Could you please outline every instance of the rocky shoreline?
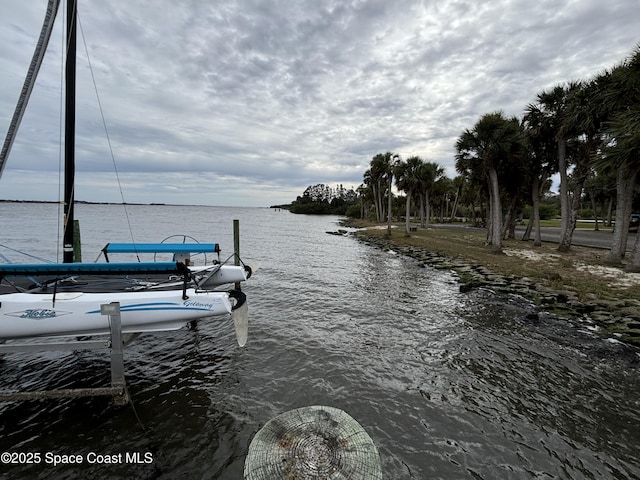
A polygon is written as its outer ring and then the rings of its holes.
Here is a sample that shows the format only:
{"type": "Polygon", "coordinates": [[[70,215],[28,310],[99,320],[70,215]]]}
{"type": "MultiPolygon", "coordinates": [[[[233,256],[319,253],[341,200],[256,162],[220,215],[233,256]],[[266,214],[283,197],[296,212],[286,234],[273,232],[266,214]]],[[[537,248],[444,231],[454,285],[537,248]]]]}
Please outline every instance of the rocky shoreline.
{"type": "MultiPolygon", "coordinates": [[[[400,254],[413,258],[425,266],[454,272],[458,277],[461,292],[468,292],[475,288],[488,288],[499,293],[520,295],[534,302],[540,311],[547,311],[580,325],[589,327],[605,338],[612,338],[640,347],[640,300],[608,300],[596,298],[581,300],[574,290],[555,290],[532,279],[513,275],[506,276],[494,273],[482,265],[472,264],[459,259],[447,257],[420,247],[398,244],[389,239],[379,235],[369,235],[366,230],[359,230],[353,233],[358,240],[381,249],[392,250],[400,254]]],[[[333,234],[347,234],[343,229],[336,232],[326,232],[333,234]]]]}

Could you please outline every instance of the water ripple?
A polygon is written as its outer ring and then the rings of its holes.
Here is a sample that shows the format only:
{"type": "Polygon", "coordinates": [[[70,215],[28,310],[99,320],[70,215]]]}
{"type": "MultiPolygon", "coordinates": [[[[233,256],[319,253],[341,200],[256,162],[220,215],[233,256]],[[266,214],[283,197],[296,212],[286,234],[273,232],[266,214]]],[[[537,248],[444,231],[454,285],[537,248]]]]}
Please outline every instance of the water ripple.
{"type": "MultiPolygon", "coordinates": [[[[233,209],[131,206],[134,223],[162,237],[178,213],[193,230],[185,232],[206,241],[212,228],[221,230],[220,242],[228,253],[232,239],[227,233],[232,217],[241,219],[244,253],[261,266],[246,287],[250,314],[250,336],[247,348],[237,349],[231,321],[200,323],[196,329],[141,337],[125,350],[126,376],[135,407],[116,408],[104,399],[30,402],[0,405],[0,450],[70,453],[151,452],[155,461],[149,465],[83,465],[43,469],[39,466],[14,467],[0,471],[9,478],[209,478],[237,480],[242,477],[243,462],[252,436],[270,419],[287,410],[317,403],[344,409],[361,423],[379,447],[385,479],[483,479],[506,478],[561,479],[640,478],[637,456],[640,440],[639,363],[638,351],[619,344],[608,344],[548,314],[531,321],[534,307],[518,297],[500,296],[482,289],[461,295],[453,275],[419,266],[415,261],[365,246],[348,237],[327,235],[323,232],[335,229],[335,218],[295,216],[263,209],[233,209]]],[[[105,386],[109,381],[107,358],[94,352],[8,355],[0,363],[0,387],[38,388],[105,386]]],[[[101,245],[110,206],[82,206],[87,217],[83,232],[97,232],[85,245],[101,245]]]]}

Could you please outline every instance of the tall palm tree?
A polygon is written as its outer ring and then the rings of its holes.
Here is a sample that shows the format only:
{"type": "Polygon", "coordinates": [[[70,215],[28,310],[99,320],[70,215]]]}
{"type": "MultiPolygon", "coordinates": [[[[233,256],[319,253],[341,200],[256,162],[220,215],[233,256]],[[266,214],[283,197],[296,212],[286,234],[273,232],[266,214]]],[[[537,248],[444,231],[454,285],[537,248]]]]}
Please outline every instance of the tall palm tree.
{"type": "Polygon", "coordinates": [[[454,222],[455,218],[456,218],[459,202],[465,182],[465,179],[461,176],[457,176],[452,180],[452,185],[455,190],[454,198],[450,216],[450,222],[454,222]]]}
{"type": "Polygon", "coordinates": [[[406,195],[405,224],[405,233],[408,237],[410,234],[410,210],[412,197],[413,193],[418,191],[421,185],[421,181],[420,174],[421,170],[424,165],[424,161],[418,156],[413,156],[408,158],[405,162],[401,162],[397,165],[396,172],[396,185],[398,189],[404,191],[406,195]]]}
{"type": "Polygon", "coordinates": [[[483,115],[472,130],[465,130],[456,143],[456,167],[459,171],[472,170],[480,167],[484,173],[489,184],[490,209],[489,242],[493,253],[502,253],[502,210],[498,169],[505,163],[516,161],[523,157],[525,145],[523,131],[517,118],[506,118],[501,110],[493,113],[483,115]]]}
{"type": "Polygon", "coordinates": [[[381,214],[379,210],[379,205],[376,187],[377,181],[374,177],[375,173],[373,167],[366,170],[363,177],[363,182],[367,189],[372,199],[375,211],[376,221],[379,222],[381,214]]]}
{"type": "Polygon", "coordinates": [[[456,161],[455,166],[456,170],[464,180],[465,187],[463,190],[464,199],[470,210],[472,219],[475,225],[487,218],[483,215],[485,200],[489,197],[485,171],[481,162],[475,162],[469,157],[465,155],[456,155],[456,161]]]}
{"type": "MultiPolygon", "coordinates": [[[[526,109],[523,121],[526,136],[527,136],[529,149],[528,168],[531,175],[531,190],[532,212],[527,231],[534,230],[534,246],[542,246],[539,207],[542,194],[547,185],[550,176],[558,170],[556,151],[557,140],[552,124],[539,104],[530,104],[526,109]]],[[[522,240],[528,240],[526,234],[522,240]]]]}
{"type": "Polygon", "coordinates": [[[592,160],[602,143],[600,132],[602,113],[600,106],[596,100],[599,87],[598,81],[577,82],[569,91],[563,121],[565,131],[570,135],[573,165],[572,180],[573,192],[567,199],[569,208],[568,213],[568,218],[561,233],[558,251],[568,251],[571,245],[583,191],[584,184],[590,174],[592,160]]]}
{"type": "Polygon", "coordinates": [[[387,190],[388,200],[387,225],[387,236],[391,238],[392,207],[392,185],[393,181],[394,173],[397,167],[401,160],[399,154],[394,154],[390,152],[386,152],[384,156],[387,166],[386,177],[388,181],[388,186],[387,190]]]}
{"type": "Polygon", "coordinates": [[[367,212],[369,210],[369,206],[370,202],[373,202],[373,198],[372,190],[370,187],[370,171],[368,170],[364,173],[363,182],[357,189],[357,194],[360,204],[360,218],[364,219],[368,217],[367,212]]]}
{"type": "MultiPolygon", "coordinates": [[[[561,239],[565,238],[570,228],[570,214],[571,206],[569,193],[567,147],[567,140],[571,133],[570,129],[571,125],[567,120],[567,106],[569,94],[579,88],[580,84],[577,82],[572,82],[566,85],[556,85],[550,90],[544,91],[537,95],[537,101],[546,126],[554,132],[557,146],[558,156],[558,170],[560,177],[561,228],[561,239]]],[[[561,240],[559,247],[567,243],[561,240]]]]}
{"type": "Polygon", "coordinates": [[[370,167],[365,174],[365,183],[369,184],[373,194],[374,198],[376,214],[376,221],[383,222],[386,214],[390,225],[391,205],[391,189],[393,177],[394,162],[398,160],[399,156],[390,152],[382,154],[378,154],[373,157],[370,163],[370,167]],[[384,203],[385,193],[388,197],[388,209],[385,213],[385,207],[384,203]]]}
{"type": "Polygon", "coordinates": [[[375,203],[376,215],[376,219],[379,223],[383,221],[385,215],[384,194],[386,186],[387,174],[390,167],[390,162],[385,154],[377,154],[372,159],[370,163],[370,168],[368,171],[375,203]]]}
{"type": "Polygon", "coordinates": [[[421,226],[426,229],[430,222],[431,204],[431,193],[437,180],[444,175],[444,168],[435,162],[425,162],[419,167],[418,176],[420,180],[420,185],[419,189],[421,200],[421,226]],[[422,217],[422,213],[424,213],[424,217],[422,217]]]}
{"type": "Polygon", "coordinates": [[[444,222],[447,214],[448,204],[453,192],[452,180],[445,176],[440,176],[434,183],[431,191],[432,195],[431,195],[433,207],[439,208],[439,212],[438,216],[439,222],[444,222]]]}
{"type": "MultiPolygon", "coordinates": [[[[616,219],[611,250],[609,256],[611,262],[620,263],[626,249],[627,236],[634,186],[638,184],[640,173],[640,45],[637,45],[629,59],[597,78],[604,85],[599,92],[598,103],[604,109],[605,115],[603,130],[607,143],[603,150],[603,156],[598,166],[607,166],[616,170],[616,184],[617,194],[616,219]]],[[[630,271],[640,271],[640,234],[637,234],[630,258],[626,268],[630,271]]]]}

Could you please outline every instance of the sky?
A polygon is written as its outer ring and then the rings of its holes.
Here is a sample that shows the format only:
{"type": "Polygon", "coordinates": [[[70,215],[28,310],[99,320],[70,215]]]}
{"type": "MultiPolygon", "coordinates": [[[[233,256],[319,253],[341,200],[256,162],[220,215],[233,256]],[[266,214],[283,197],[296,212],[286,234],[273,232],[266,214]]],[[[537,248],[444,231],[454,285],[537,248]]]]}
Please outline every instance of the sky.
{"type": "MultiPolygon", "coordinates": [[[[640,42],[639,0],[450,0],[235,0],[79,0],[78,73],[76,145],[76,199],[87,201],[262,207],[292,202],[308,186],[320,183],[358,188],[374,155],[390,151],[406,159],[413,154],[442,165],[449,177],[455,177],[455,141],[466,128],[471,129],[482,115],[499,110],[519,117],[541,91],[569,81],[588,79],[625,59],[640,42]]],[[[62,6],[45,61],[0,183],[0,200],[60,200],[62,27],[65,14],[62,6]]],[[[47,0],[1,0],[0,5],[0,132],[4,139],[44,18],[47,0]]]]}

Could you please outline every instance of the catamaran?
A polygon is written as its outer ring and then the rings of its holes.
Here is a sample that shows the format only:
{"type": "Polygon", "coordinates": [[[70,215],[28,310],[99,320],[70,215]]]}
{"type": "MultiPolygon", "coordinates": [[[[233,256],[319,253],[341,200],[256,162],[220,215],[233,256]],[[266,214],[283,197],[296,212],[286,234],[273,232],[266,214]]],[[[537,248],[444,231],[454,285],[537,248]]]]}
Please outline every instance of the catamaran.
{"type": "MultiPolygon", "coordinates": [[[[233,265],[220,261],[218,243],[155,243],[107,244],[103,250],[105,261],[96,263],[73,263],[74,221],[75,67],[77,0],[67,0],[67,51],[65,71],[65,178],[63,263],[13,264],[0,264],[0,341],[45,336],[77,336],[108,334],[110,330],[109,318],[101,313],[101,305],[118,302],[120,306],[122,333],[154,332],[178,329],[195,320],[213,317],[233,317],[240,345],[246,342],[246,298],[239,285],[250,277],[252,271],[235,255],[233,265]],[[172,253],[173,261],[113,262],[108,256],[119,253],[172,253]],[[210,265],[192,266],[190,260],[193,253],[218,253],[217,260],[210,265]]],[[[49,0],[42,30],[0,157],[0,177],[3,170],[46,49],[61,0],[49,0]]]]}

